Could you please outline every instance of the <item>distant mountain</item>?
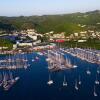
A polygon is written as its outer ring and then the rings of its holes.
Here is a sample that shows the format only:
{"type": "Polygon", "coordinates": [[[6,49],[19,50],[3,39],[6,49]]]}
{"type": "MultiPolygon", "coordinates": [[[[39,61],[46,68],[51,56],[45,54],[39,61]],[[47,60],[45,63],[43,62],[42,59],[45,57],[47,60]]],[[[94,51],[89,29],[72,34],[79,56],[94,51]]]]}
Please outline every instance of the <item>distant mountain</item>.
{"type": "Polygon", "coordinates": [[[0,29],[7,30],[19,30],[31,28],[35,28],[39,33],[43,33],[53,31],[56,33],[59,32],[65,32],[67,35],[67,33],[78,32],[83,30],[92,29],[100,31],[100,25],[96,24],[99,23],[100,23],[100,11],[98,10],[94,11],[92,11],[84,13],[79,13],[81,12],[69,14],[53,15],[36,16],[32,16],[26,17],[27,16],[13,17],[0,17],[0,29]],[[78,26],[80,25],[86,25],[86,27],[83,27],[85,28],[78,26]]]}
{"type": "Polygon", "coordinates": [[[100,10],[97,10],[88,12],[86,13],[90,14],[100,14],[100,10]]]}

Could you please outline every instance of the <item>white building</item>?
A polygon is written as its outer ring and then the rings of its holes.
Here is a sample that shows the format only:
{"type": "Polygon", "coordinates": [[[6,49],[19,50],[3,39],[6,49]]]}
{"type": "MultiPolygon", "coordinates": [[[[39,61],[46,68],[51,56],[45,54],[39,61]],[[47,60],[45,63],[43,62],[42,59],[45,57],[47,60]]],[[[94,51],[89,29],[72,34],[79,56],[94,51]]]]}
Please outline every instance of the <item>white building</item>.
{"type": "Polygon", "coordinates": [[[77,37],[79,36],[79,33],[74,33],[74,36],[77,37]]]}
{"type": "Polygon", "coordinates": [[[34,40],[37,40],[37,35],[32,35],[28,34],[29,37],[34,40]]]}
{"type": "Polygon", "coordinates": [[[36,33],[35,29],[27,29],[27,34],[30,35],[36,34],[36,33]]]}
{"type": "Polygon", "coordinates": [[[32,43],[19,43],[18,46],[32,46],[32,43]]]}

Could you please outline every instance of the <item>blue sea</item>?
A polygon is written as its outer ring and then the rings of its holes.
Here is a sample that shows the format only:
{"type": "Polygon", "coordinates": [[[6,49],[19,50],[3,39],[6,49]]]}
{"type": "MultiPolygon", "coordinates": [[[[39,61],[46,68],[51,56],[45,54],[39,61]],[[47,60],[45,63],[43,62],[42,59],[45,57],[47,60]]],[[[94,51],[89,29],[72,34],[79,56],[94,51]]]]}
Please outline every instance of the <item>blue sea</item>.
{"type": "MultiPolygon", "coordinates": [[[[0,100],[99,100],[100,98],[100,85],[95,85],[96,87],[96,93],[99,95],[96,97],[94,97],[93,93],[96,76],[97,68],[99,68],[100,66],[96,64],[92,64],[85,61],[80,60],[79,58],[73,57],[71,55],[67,54],[65,56],[67,55],[71,60],[72,63],[77,65],[78,67],[75,69],[70,69],[62,71],[56,72],[52,72],[52,73],[48,71],[48,65],[46,61],[46,56],[42,56],[37,54],[38,53],[34,53],[30,54],[27,54],[30,66],[28,69],[19,69],[15,71],[13,71],[11,72],[15,75],[13,76],[19,76],[20,78],[17,83],[12,86],[9,91],[4,91],[2,87],[0,87],[0,100]],[[77,87],[79,87],[79,91],[75,90],[75,80],[78,80],[79,76],[82,83],[82,84],[77,87]],[[51,79],[55,82],[50,87],[47,83],[49,79],[49,74],[51,75],[51,79]],[[66,78],[68,85],[67,87],[63,87],[64,74],[66,77],[66,78]],[[86,72],[87,68],[89,68],[91,72],[91,75],[87,75],[86,72]],[[37,55],[39,58],[39,60],[37,60],[34,62],[32,62],[32,58],[35,58],[37,55]]],[[[6,56],[0,56],[0,58],[4,58],[6,56]]],[[[100,80],[100,75],[98,75],[98,80],[100,80]]]]}

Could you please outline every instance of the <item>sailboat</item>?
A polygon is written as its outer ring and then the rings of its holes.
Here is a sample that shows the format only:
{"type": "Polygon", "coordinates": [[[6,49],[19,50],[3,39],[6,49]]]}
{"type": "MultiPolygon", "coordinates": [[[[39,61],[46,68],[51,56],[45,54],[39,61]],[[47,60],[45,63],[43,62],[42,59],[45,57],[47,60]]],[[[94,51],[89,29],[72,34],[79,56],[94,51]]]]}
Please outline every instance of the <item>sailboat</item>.
{"type": "Polygon", "coordinates": [[[79,80],[78,84],[81,85],[82,83],[80,78],[81,78],[79,74],[79,80]]]}
{"type": "Polygon", "coordinates": [[[73,65],[71,62],[71,61],[67,56],[66,59],[65,67],[69,69],[72,68],[77,68],[78,66],[77,65],[73,65]]]}
{"type": "Polygon", "coordinates": [[[77,68],[78,66],[74,63],[77,61],[74,60],[73,68],[77,68]]]}
{"type": "Polygon", "coordinates": [[[65,75],[64,76],[63,86],[67,86],[67,83],[65,75]]]}
{"type": "Polygon", "coordinates": [[[34,60],[36,59],[32,58],[32,62],[36,61],[34,60]]]}
{"type": "Polygon", "coordinates": [[[14,82],[13,76],[11,72],[9,70],[9,77],[11,82],[9,83],[13,84],[14,82]]]}
{"type": "Polygon", "coordinates": [[[78,90],[79,88],[78,87],[77,80],[75,80],[75,89],[78,90]]]}
{"type": "Polygon", "coordinates": [[[37,60],[39,60],[39,57],[37,56],[34,58],[37,60]]]}
{"type": "Polygon", "coordinates": [[[95,84],[99,85],[100,83],[98,79],[97,78],[97,74],[96,77],[95,84]]]}
{"type": "Polygon", "coordinates": [[[10,70],[8,74],[7,73],[3,73],[4,77],[3,82],[3,87],[5,91],[8,91],[19,79],[19,77],[17,77],[13,78],[13,76],[11,72],[10,73],[10,70]],[[7,75],[9,74],[9,76],[7,75]]]}
{"type": "Polygon", "coordinates": [[[0,85],[1,87],[3,83],[2,78],[2,74],[0,72],[0,85]]]}
{"type": "Polygon", "coordinates": [[[24,61],[24,69],[27,69],[28,67],[28,61],[27,56],[25,56],[24,61]]]}
{"type": "Polygon", "coordinates": [[[6,73],[3,72],[3,86],[7,85],[7,78],[8,80],[6,73]]]}
{"type": "Polygon", "coordinates": [[[73,65],[71,63],[70,58],[69,60],[66,56],[66,61],[65,66],[68,68],[73,68],[73,65]]]}
{"type": "Polygon", "coordinates": [[[53,80],[51,80],[51,77],[49,73],[49,81],[47,83],[48,85],[52,85],[53,84],[53,80]]]}
{"type": "Polygon", "coordinates": [[[91,75],[91,71],[90,71],[88,66],[86,73],[88,74],[86,75],[91,75]]]}
{"type": "Polygon", "coordinates": [[[97,69],[97,73],[100,74],[100,71],[98,70],[97,69]]]}
{"type": "Polygon", "coordinates": [[[96,98],[98,96],[96,92],[96,87],[94,85],[94,92],[93,93],[96,98]]]}
{"type": "Polygon", "coordinates": [[[100,70],[98,66],[97,70],[97,74],[100,74],[100,70]]]}

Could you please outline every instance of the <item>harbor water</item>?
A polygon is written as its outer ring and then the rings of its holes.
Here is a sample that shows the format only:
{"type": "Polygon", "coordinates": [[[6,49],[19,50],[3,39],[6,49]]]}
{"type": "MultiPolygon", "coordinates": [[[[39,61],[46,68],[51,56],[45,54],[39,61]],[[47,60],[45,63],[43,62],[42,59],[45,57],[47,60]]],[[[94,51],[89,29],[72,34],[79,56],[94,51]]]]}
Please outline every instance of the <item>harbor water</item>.
{"type": "MultiPolygon", "coordinates": [[[[100,77],[99,72],[97,75],[97,70],[99,71],[100,69],[98,64],[93,64],[88,62],[84,60],[82,60],[76,57],[74,57],[69,54],[65,54],[64,56],[66,56],[70,58],[72,63],[78,66],[77,68],[73,69],[69,69],[61,71],[55,72],[50,72],[48,69],[48,64],[46,61],[46,56],[42,55],[38,55],[37,53],[30,53],[32,54],[27,54],[28,62],[30,65],[31,66],[26,69],[18,69],[10,71],[12,72],[14,77],[20,77],[20,78],[8,91],[4,91],[2,87],[0,87],[0,100],[86,100],[99,100],[100,96],[100,83],[99,85],[95,84],[96,76],[100,82],[100,77]],[[47,83],[49,79],[49,75],[50,75],[52,80],[53,80],[53,84],[52,85],[48,85],[47,83]],[[68,85],[64,87],[63,84],[64,76],[66,77],[67,84],[68,85]],[[76,80],[78,83],[79,79],[81,82],[81,84],[78,84],[78,90],[75,89],[76,80]],[[98,95],[99,96],[94,96],[94,87],[95,85],[96,92],[98,95]],[[34,58],[36,57],[40,58],[32,62],[33,57],[34,58]],[[89,75],[86,73],[88,69],[90,70],[91,74],[89,75]],[[80,76],[80,79],[79,78],[80,76]]],[[[0,56],[0,59],[4,59],[6,57],[4,56],[0,56]]],[[[0,73],[4,72],[2,71],[4,70],[0,70],[0,73]]]]}

